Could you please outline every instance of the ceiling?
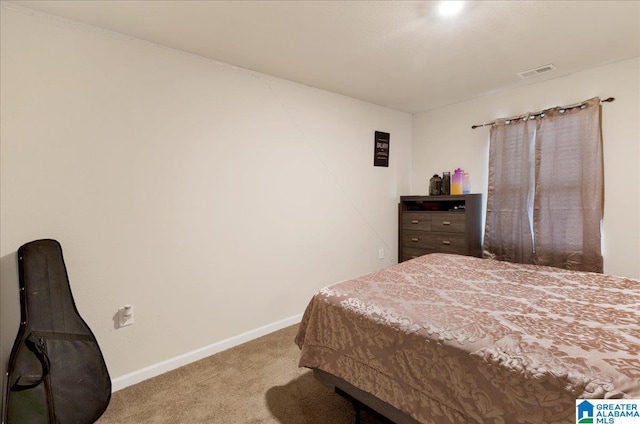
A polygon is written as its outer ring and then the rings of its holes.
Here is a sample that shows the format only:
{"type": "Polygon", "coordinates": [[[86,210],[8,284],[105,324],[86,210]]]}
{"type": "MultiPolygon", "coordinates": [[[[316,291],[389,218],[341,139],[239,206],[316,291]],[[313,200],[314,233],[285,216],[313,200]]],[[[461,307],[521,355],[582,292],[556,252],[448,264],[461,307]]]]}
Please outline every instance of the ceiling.
{"type": "Polygon", "coordinates": [[[605,64],[640,56],[640,1],[469,1],[458,16],[443,18],[438,15],[439,1],[186,1],[53,1],[11,1],[23,6],[220,61],[411,113],[432,109],[522,85],[559,77],[605,64]],[[554,64],[557,70],[525,79],[518,78],[517,73],[549,64],[554,64]]]}

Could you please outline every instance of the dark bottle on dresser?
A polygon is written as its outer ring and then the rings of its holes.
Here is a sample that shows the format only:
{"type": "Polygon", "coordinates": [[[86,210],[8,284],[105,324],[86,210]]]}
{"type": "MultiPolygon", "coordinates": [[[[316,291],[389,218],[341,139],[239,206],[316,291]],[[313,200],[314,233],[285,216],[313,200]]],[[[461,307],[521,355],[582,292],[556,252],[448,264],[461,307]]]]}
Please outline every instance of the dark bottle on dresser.
{"type": "Polygon", "coordinates": [[[442,195],[449,195],[450,193],[450,185],[451,179],[450,172],[443,172],[442,181],[441,188],[442,186],[442,195]]]}

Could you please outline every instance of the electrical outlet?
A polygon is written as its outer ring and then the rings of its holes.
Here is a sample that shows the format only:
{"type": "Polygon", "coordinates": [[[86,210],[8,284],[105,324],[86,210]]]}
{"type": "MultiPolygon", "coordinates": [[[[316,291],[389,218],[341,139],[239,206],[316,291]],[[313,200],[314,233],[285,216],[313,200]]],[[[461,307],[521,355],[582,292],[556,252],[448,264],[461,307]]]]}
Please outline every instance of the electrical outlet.
{"type": "Polygon", "coordinates": [[[128,304],[118,309],[119,327],[131,325],[134,323],[134,312],[133,305],[128,304]]]}
{"type": "Polygon", "coordinates": [[[379,248],[379,259],[384,259],[385,255],[385,253],[384,248],[380,247],[382,248],[379,248]]]}

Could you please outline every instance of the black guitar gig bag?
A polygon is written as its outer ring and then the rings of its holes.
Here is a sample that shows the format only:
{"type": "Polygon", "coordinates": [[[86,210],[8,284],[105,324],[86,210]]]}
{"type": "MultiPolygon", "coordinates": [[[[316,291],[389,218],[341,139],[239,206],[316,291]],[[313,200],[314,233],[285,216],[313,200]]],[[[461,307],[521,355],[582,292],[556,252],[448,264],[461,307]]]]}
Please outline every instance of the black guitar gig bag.
{"type": "Polygon", "coordinates": [[[101,351],[93,334],[78,312],[73,299],[60,244],[54,240],[38,240],[22,245],[18,251],[19,284],[21,308],[21,322],[9,361],[5,408],[5,424],[82,424],[95,422],[107,408],[111,395],[111,381],[101,351]]]}

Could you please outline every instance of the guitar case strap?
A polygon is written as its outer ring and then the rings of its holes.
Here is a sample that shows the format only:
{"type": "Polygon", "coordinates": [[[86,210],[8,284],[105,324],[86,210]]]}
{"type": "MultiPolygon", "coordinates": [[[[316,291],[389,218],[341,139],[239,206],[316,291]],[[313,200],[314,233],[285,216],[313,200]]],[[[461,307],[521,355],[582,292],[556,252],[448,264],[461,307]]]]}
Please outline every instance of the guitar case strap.
{"type": "Polygon", "coordinates": [[[111,395],[111,382],[104,359],[93,333],[79,314],[72,295],[60,245],[56,240],[36,240],[21,246],[18,252],[18,262],[21,311],[21,323],[9,360],[4,417],[5,424],[82,424],[95,422],[107,408],[111,395]]]}

